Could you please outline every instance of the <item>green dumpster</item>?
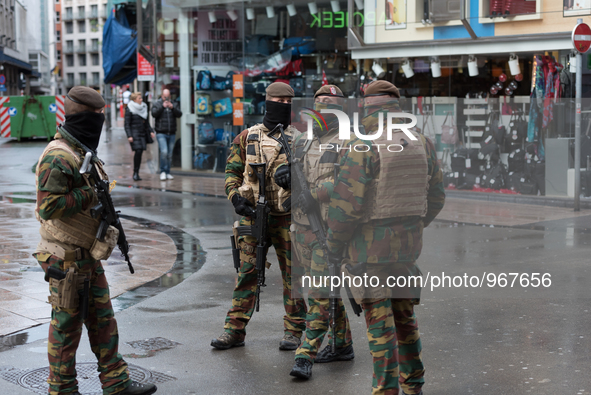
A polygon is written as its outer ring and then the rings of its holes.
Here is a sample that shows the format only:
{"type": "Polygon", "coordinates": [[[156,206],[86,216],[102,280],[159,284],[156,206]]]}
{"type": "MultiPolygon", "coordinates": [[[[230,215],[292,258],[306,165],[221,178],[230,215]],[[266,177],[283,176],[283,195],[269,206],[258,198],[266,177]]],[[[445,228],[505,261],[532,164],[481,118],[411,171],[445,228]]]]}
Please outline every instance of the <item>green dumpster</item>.
{"type": "Polygon", "coordinates": [[[20,141],[22,138],[43,137],[50,141],[56,133],[56,126],[63,121],[64,117],[63,104],[63,96],[10,96],[8,97],[0,97],[0,137],[10,137],[15,138],[20,141]]]}

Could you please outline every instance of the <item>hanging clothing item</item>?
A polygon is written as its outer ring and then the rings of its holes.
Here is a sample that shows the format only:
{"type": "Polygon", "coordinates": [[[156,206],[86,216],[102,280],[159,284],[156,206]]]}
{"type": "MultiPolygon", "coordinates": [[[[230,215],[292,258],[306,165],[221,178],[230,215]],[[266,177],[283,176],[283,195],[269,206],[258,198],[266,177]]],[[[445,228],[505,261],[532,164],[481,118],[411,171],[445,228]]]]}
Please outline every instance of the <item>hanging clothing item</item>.
{"type": "Polygon", "coordinates": [[[546,73],[545,72],[544,93],[544,104],[542,128],[547,128],[553,119],[553,105],[555,100],[556,92],[555,88],[556,86],[556,81],[558,78],[558,74],[557,70],[556,63],[553,58],[549,57],[545,57],[544,62],[546,73]]]}

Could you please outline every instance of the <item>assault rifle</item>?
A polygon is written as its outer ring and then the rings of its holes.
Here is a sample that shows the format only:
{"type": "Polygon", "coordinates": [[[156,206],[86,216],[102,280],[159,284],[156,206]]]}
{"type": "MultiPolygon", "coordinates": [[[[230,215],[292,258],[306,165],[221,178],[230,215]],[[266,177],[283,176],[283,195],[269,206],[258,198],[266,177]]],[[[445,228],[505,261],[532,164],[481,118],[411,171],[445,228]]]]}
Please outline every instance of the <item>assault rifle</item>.
{"type": "Polygon", "coordinates": [[[268,216],[271,211],[265,195],[266,187],[266,163],[251,163],[250,166],[255,173],[257,177],[259,185],[259,196],[256,203],[254,223],[249,226],[238,226],[236,229],[238,235],[249,235],[255,237],[257,241],[256,254],[257,286],[255,296],[255,310],[259,312],[261,287],[265,286],[266,255],[267,249],[267,238],[268,216]]]}
{"type": "MultiPolygon", "coordinates": [[[[331,254],[328,248],[326,231],[323,225],[320,211],[320,207],[317,203],[308,209],[306,214],[310,224],[310,228],[316,237],[324,253],[324,256],[328,264],[329,276],[338,276],[340,272],[340,264],[341,260],[331,254]]],[[[309,192],[310,190],[307,179],[303,170],[303,164],[299,158],[293,158],[291,149],[284,132],[283,125],[279,123],[274,130],[269,132],[269,136],[281,144],[286,154],[288,162],[291,167],[291,172],[294,177],[292,184],[295,183],[295,188],[291,188],[300,193],[309,192]],[[276,139],[272,135],[278,127],[281,137],[276,139]]],[[[329,302],[330,324],[332,327],[332,352],[336,352],[336,333],[337,301],[340,295],[339,290],[334,290],[331,285],[329,296],[329,302]]],[[[350,295],[350,291],[347,287],[347,291],[355,314],[359,316],[361,312],[361,308],[350,295]]],[[[314,140],[310,139],[306,143],[303,150],[304,155],[308,152],[314,140]]],[[[286,201],[283,208],[286,212],[292,209],[286,206],[292,202],[286,201]]]]}
{"type": "Polygon", "coordinates": [[[119,232],[117,244],[128,265],[130,271],[133,275],[134,270],[128,254],[129,252],[129,246],[119,216],[119,211],[115,210],[110,193],[109,183],[101,178],[96,168],[92,162],[99,159],[94,159],[92,152],[87,152],[83,163],[80,169],[80,174],[89,174],[94,179],[97,192],[98,204],[90,209],[91,216],[94,218],[100,218],[101,220],[96,237],[100,241],[104,241],[107,230],[110,225],[117,228],[119,232]]]}

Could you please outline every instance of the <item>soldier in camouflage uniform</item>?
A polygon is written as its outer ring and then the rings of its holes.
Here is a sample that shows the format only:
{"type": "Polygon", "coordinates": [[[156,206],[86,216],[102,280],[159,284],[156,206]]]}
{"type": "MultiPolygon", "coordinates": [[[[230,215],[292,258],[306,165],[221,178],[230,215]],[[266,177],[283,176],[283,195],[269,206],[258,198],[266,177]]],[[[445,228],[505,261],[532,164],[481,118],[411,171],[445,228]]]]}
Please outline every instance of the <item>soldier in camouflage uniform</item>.
{"type": "MultiPolygon", "coordinates": [[[[303,298],[292,298],[291,240],[290,235],[291,216],[289,208],[285,209],[283,205],[290,196],[290,172],[285,152],[280,144],[266,135],[271,131],[275,131],[278,124],[282,124],[288,137],[292,136],[296,130],[291,125],[291,102],[295,92],[288,84],[277,82],[270,85],[266,91],[266,111],[263,123],[254,126],[242,132],[234,139],[227,162],[225,182],[228,198],[234,206],[237,214],[243,216],[235,226],[252,225],[255,213],[253,207],[258,198],[258,181],[248,163],[259,163],[263,162],[267,164],[266,182],[266,197],[271,211],[268,217],[268,241],[275,247],[283,280],[283,300],[286,313],[284,317],[284,335],[279,345],[280,350],[295,350],[300,344],[300,339],[305,328],[306,306],[303,298]]],[[[244,345],[245,329],[254,311],[257,285],[256,254],[257,239],[252,236],[241,236],[237,239],[240,250],[240,270],[238,280],[232,296],[232,308],[228,311],[222,335],[211,342],[212,347],[223,350],[244,345]]]]}
{"type": "MultiPolygon", "coordinates": [[[[433,142],[413,131],[416,141],[396,129],[392,134],[392,140],[386,140],[386,112],[400,112],[398,88],[386,81],[375,81],[366,88],[364,102],[365,116],[362,121],[366,135],[375,134],[380,124],[379,114],[383,114],[382,126],[384,131],[381,138],[366,141],[354,138],[346,142],[344,146],[366,145],[373,148],[366,152],[364,147],[343,151],[340,171],[329,206],[328,235],[330,252],[339,255],[345,250],[347,258],[343,270],[348,275],[363,267],[368,276],[378,275],[383,285],[385,278],[380,272],[421,275],[416,262],[421,252],[423,228],[430,224],[443,207],[445,197],[441,173],[433,142]],[[385,147],[393,143],[405,148],[400,152],[391,152],[385,147]]],[[[421,394],[424,381],[424,368],[421,358],[421,345],[414,306],[420,302],[418,298],[405,297],[393,289],[368,287],[352,290],[355,297],[362,305],[366,319],[368,340],[374,367],[373,394],[399,394],[399,380],[403,394],[421,394]]],[[[394,120],[394,123],[404,124],[407,120],[394,120]]]]}
{"type": "MultiPolygon", "coordinates": [[[[314,124],[314,140],[305,153],[307,140],[306,135],[302,134],[295,140],[295,156],[303,162],[303,170],[310,188],[298,197],[298,207],[294,207],[292,217],[295,239],[293,246],[298,263],[308,268],[310,276],[321,278],[330,274],[323,248],[312,231],[305,213],[313,206],[319,207],[323,222],[327,220],[328,205],[334,184],[334,165],[338,158],[338,152],[334,148],[339,142],[339,124],[335,114],[322,114],[328,125],[314,124]],[[320,149],[320,144],[334,146],[330,149],[320,149]]],[[[326,289],[312,285],[308,295],[308,313],[306,319],[306,338],[296,352],[295,363],[290,375],[300,378],[308,379],[311,375],[313,362],[322,363],[353,360],[354,356],[351,333],[348,319],[342,299],[338,300],[335,322],[336,342],[336,352],[332,353],[332,331],[329,331],[329,344],[318,354],[318,350],[329,328],[329,301],[326,289]]],[[[319,112],[324,109],[343,110],[344,95],[340,89],[333,85],[326,85],[319,89],[314,95],[315,111],[319,112]]]]}
{"type": "MultiPolygon", "coordinates": [[[[101,262],[95,258],[95,237],[99,222],[90,216],[89,210],[96,202],[93,181],[79,171],[86,149],[93,151],[97,148],[104,120],[103,108],[105,103],[99,93],[88,87],[73,87],[65,99],[65,122],[41,156],[36,169],[37,189],[37,200],[36,215],[41,224],[41,240],[34,255],[46,273],[46,280],[50,281],[52,312],[48,341],[49,375],[49,394],[79,394],[75,368],[76,354],[82,332],[82,325],[86,326],[92,350],[98,360],[99,377],[102,384],[103,394],[148,395],[157,391],[153,384],[141,384],[131,381],[126,363],[118,351],[118,331],[109,295],[109,288],[101,262]],[[60,282],[47,276],[49,267],[61,271],[76,274],[76,279],[87,279],[89,284],[88,317],[84,320],[80,313],[79,299],[73,298],[67,303],[64,298],[67,293],[64,283],[68,278],[60,282]]],[[[106,178],[101,164],[97,164],[99,173],[106,178]]],[[[73,295],[78,291],[73,288],[73,295]]]]}

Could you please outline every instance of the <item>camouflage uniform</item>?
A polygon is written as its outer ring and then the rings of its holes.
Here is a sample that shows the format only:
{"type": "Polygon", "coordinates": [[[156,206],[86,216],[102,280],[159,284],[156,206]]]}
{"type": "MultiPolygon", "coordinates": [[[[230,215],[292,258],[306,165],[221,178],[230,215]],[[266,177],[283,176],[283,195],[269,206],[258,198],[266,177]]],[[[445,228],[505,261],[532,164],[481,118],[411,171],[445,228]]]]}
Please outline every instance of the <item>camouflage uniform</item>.
{"type": "MultiPolygon", "coordinates": [[[[341,167],[329,208],[329,248],[332,253],[339,253],[346,249],[348,259],[353,262],[362,262],[384,266],[393,265],[404,267],[408,274],[421,274],[415,263],[421,253],[423,228],[433,220],[443,207],[445,197],[442,176],[433,143],[420,135],[426,153],[429,179],[426,201],[427,208],[425,216],[404,216],[392,218],[373,219],[368,222],[363,221],[364,209],[370,204],[367,200],[369,184],[380,177],[380,155],[397,155],[388,151],[375,149],[377,143],[384,143],[383,140],[364,141],[354,137],[343,145],[365,144],[373,148],[367,152],[361,152],[344,150],[340,163],[341,167]]],[[[424,368],[421,358],[421,345],[418,328],[413,309],[419,299],[391,299],[387,297],[363,298],[362,305],[365,313],[369,345],[373,358],[374,371],[373,382],[373,394],[399,394],[399,382],[406,394],[418,394],[424,382],[424,368]]],[[[364,117],[363,122],[367,134],[373,134],[379,124],[378,111],[364,117]]],[[[401,112],[397,101],[389,104],[386,111],[401,112]]],[[[384,130],[386,130],[386,116],[384,116],[384,130]]]]}
{"type": "MultiPolygon", "coordinates": [[[[276,215],[272,212],[268,217],[268,236],[276,251],[283,280],[283,301],[286,314],[284,318],[284,332],[300,339],[305,327],[306,306],[303,298],[293,298],[292,291],[291,240],[290,234],[291,216],[285,213],[276,215]]],[[[225,331],[240,340],[245,338],[245,328],[254,312],[257,281],[256,258],[256,249],[257,239],[251,236],[241,236],[238,241],[241,259],[241,265],[237,284],[233,292],[232,307],[228,312],[224,327],[225,331]]],[[[226,193],[230,201],[235,194],[240,193],[239,188],[243,185],[247,151],[247,142],[248,130],[245,130],[234,139],[227,162],[225,181],[226,193]]],[[[249,225],[253,222],[250,217],[242,217],[239,222],[240,225],[249,225]]],[[[265,179],[268,184],[274,182],[272,175],[275,170],[271,170],[267,174],[272,176],[265,179]]],[[[263,125],[259,125],[263,131],[268,131],[263,125]]],[[[274,198],[271,196],[266,196],[270,200],[274,198]]]]}
{"type": "MultiPolygon", "coordinates": [[[[114,394],[125,390],[130,381],[127,365],[118,351],[118,331],[110,298],[107,280],[101,263],[90,256],[87,250],[82,249],[82,254],[77,259],[67,261],[39,247],[34,255],[45,272],[51,266],[64,272],[75,264],[79,273],[86,274],[90,280],[90,288],[88,318],[83,321],[79,315],[79,309],[64,309],[53,306],[48,341],[48,356],[50,365],[49,384],[49,394],[56,395],[76,392],[78,385],[76,378],[75,359],[84,323],[87,329],[92,351],[97,356],[103,394],[114,394]]],[[[94,194],[79,172],[79,165],[68,151],[58,149],[49,152],[40,159],[36,174],[38,186],[37,195],[37,211],[41,220],[68,219],[86,209],[93,203],[94,194]]],[[[83,151],[68,143],[77,154],[84,155],[83,151]]],[[[78,247],[70,244],[69,249],[73,250],[78,247]]],[[[47,237],[42,228],[42,239],[47,237]]],[[[58,292],[55,287],[52,292],[58,292]]]]}
{"type": "MultiPolygon", "coordinates": [[[[326,287],[317,287],[312,284],[308,296],[308,312],[306,318],[306,334],[305,339],[297,350],[295,358],[303,358],[313,362],[327,332],[329,332],[329,342],[332,342],[332,331],[329,331],[330,305],[326,287]]],[[[307,268],[311,277],[322,278],[329,275],[326,256],[323,249],[310,227],[302,223],[305,215],[301,209],[294,209],[292,213],[295,237],[294,248],[298,265],[307,268]]],[[[352,345],[352,338],[349,322],[343,301],[339,298],[337,304],[337,315],[335,319],[336,347],[342,348],[352,345]]],[[[324,175],[320,181],[315,181],[315,185],[310,185],[312,197],[324,207],[329,201],[334,186],[333,165],[328,169],[320,170],[324,175]]],[[[317,151],[320,143],[327,144],[338,139],[338,125],[331,125],[331,132],[320,138],[320,142],[315,139],[308,152],[317,151]]],[[[335,162],[337,158],[336,151],[326,150],[320,159],[321,165],[329,166],[329,162],[335,162]]],[[[307,140],[303,134],[298,136],[295,143],[295,155],[301,159],[302,149],[307,140]]],[[[303,158],[304,166],[304,174],[309,175],[313,170],[309,160],[309,154],[303,158]]],[[[322,219],[326,222],[326,214],[322,219]]],[[[320,211],[325,214],[325,209],[320,211]]]]}

